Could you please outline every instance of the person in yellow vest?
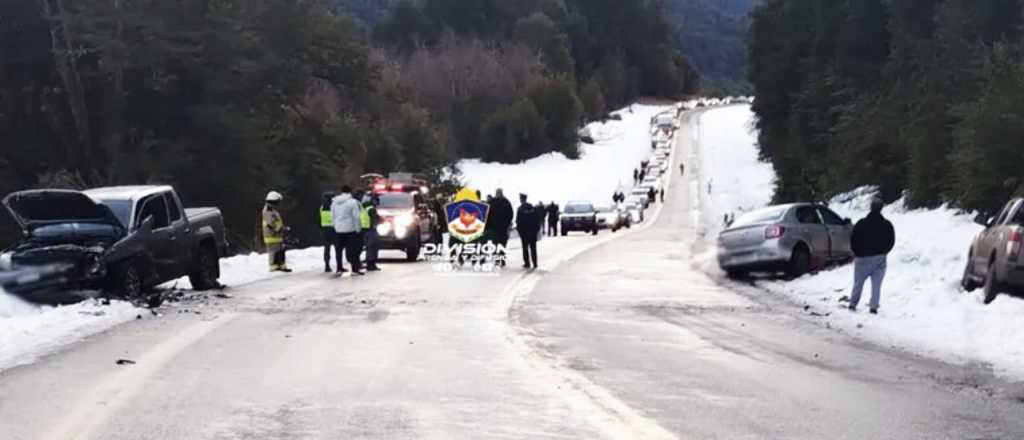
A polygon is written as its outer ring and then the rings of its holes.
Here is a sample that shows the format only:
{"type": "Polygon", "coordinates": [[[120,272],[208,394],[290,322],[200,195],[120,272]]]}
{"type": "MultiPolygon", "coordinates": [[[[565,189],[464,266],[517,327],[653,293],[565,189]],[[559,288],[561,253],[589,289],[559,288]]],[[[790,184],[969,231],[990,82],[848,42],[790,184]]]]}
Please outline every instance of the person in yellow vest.
{"type": "Polygon", "coordinates": [[[334,192],[325,192],[322,196],[322,203],[319,212],[320,224],[324,249],[323,254],[326,273],[331,273],[332,269],[330,264],[332,257],[331,250],[333,246],[335,254],[339,252],[336,241],[336,233],[334,229],[331,208],[332,201],[335,196],[334,192]]]}
{"type": "Polygon", "coordinates": [[[262,226],[264,243],[267,249],[270,269],[272,271],[291,272],[291,269],[287,267],[286,262],[284,239],[284,235],[288,228],[284,224],[283,219],[279,211],[279,205],[283,198],[281,194],[275,191],[272,191],[267,194],[265,201],[266,202],[262,214],[262,226]]]}
{"type": "Polygon", "coordinates": [[[367,271],[380,271],[381,269],[377,266],[379,245],[379,236],[376,228],[380,221],[376,208],[379,198],[370,194],[366,194],[363,198],[360,219],[365,242],[367,271]]]}

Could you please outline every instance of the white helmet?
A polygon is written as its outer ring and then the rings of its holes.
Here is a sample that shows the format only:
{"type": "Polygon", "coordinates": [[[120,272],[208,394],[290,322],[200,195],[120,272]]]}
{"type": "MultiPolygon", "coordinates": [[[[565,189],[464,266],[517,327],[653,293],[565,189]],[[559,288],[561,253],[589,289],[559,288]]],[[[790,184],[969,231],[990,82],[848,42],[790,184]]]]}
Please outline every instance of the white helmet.
{"type": "Polygon", "coordinates": [[[267,194],[265,201],[270,202],[279,202],[283,200],[283,196],[279,193],[275,191],[272,191],[267,194]]]}

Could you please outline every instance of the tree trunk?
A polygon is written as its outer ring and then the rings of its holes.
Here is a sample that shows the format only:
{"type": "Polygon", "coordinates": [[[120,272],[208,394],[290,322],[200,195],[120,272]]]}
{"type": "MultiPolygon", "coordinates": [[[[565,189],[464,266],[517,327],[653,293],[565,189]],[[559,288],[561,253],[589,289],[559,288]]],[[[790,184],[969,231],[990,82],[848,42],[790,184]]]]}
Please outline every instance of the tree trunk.
{"type": "Polygon", "coordinates": [[[53,5],[50,0],[39,0],[41,11],[45,18],[50,24],[51,45],[56,67],[65,89],[65,94],[74,123],[78,143],[76,152],[71,152],[70,158],[78,163],[78,170],[93,171],[92,139],[84,87],[78,70],[77,57],[74,53],[73,39],[67,23],[68,19],[67,11],[64,7],[64,0],[56,0],[53,5]]]}

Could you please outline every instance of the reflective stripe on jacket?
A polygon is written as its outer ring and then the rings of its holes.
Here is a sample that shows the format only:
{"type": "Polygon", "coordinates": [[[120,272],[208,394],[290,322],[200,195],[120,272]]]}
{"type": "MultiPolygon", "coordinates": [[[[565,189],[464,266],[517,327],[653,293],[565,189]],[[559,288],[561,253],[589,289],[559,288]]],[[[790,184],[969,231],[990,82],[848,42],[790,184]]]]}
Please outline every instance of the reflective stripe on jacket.
{"type": "Polygon", "coordinates": [[[333,218],[330,209],[321,209],[319,213],[320,215],[320,226],[326,228],[333,228],[333,218]]]}
{"type": "Polygon", "coordinates": [[[269,206],[265,206],[262,215],[263,238],[266,245],[282,244],[284,237],[284,222],[279,212],[269,206]]]}

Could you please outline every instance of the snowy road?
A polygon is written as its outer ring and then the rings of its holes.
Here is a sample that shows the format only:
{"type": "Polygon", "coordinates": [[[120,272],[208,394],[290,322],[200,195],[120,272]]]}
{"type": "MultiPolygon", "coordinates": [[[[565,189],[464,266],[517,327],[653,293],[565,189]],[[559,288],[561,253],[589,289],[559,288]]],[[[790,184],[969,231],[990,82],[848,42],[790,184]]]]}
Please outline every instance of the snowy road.
{"type": "MultiPolygon", "coordinates": [[[[233,289],[233,297],[195,313],[180,313],[128,323],[32,364],[0,372],[0,439],[303,439],[786,438],[1021,438],[1024,434],[1024,406],[1005,390],[1010,386],[981,373],[857,343],[786,314],[770,300],[753,300],[722,288],[691,266],[695,240],[688,179],[675,177],[660,219],[647,230],[543,240],[540,271],[531,275],[512,268],[498,278],[437,276],[427,264],[388,264],[384,273],[338,280],[316,273],[302,273],[233,289]],[[134,365],[114,365],[117,359],[133,359],[134,365]]],[[[693,136],[682,132],[677,157],[688,158],[693,136]]]]}

